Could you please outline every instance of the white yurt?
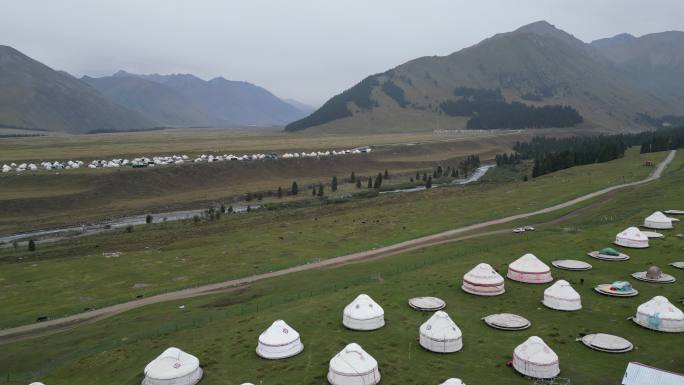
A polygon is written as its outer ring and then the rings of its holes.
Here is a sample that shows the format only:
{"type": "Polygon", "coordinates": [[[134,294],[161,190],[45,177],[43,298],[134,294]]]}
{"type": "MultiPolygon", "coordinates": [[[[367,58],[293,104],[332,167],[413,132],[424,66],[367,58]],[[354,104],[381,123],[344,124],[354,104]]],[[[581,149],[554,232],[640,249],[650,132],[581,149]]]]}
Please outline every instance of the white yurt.
{"type": "Polygon", "coordinates": [[[566,311],[571,311],[580,310],[582,307],[580,294],[565,280],[559,280],[544,291],[543,304],[552,309],[566,311]]]}
{"type": "Polygon", "coordinates": [[[46,385],[40,382],[34,382],[28,385],[46,385]]]}
{"type": "Polygon", "coordinates": [[[679,309],[670,303],[666,297],[660,296],[656,296],[649,301],[643,304],[638,307],[636,315],[633,319],[637,324],[650,329],[666,332],[684,332],[684,313],[679,309]]]}
{"type": "Polygon", "coordinates": [[[442,311],[437,311],[434,315],[419,327],[419,342],[422,347],[430,351],[440,353],[449,353],[456,352],[462,349],[463,345],[462,338],[462,333],[458,326],[454,323],[446,312],[442,311]]]}
{"type": "Polygon", "coordinates": [[[524,375],[530,377],[543,379],[556,377],[560,373],[559,360],[555,352],[548,347],[540,337],[532,336],[523,343],[519,345],[514,349],[513,358],[513,366],[515,370],[524,375]]]}
{"type": "Polygon", "coordinates": [[[199,360],[194,356],[174,347],[170,347],[147,365],[144,370],[145,377],[141,385],[193,385],[198,383],[202,377],[203,372],[199,365],[199,360]]]}
{"type": "Polygon", "coordinates": [[[379,383],[381,378],[377,361],[365,351],[357,343],[352,343],[347,346],[330,360],[328,376],[328,383],[335,385],[374,385],[379,383]]]}
{"type": "Polygon", "coordinates": [[[348,329],[366,331],[379,329],[385,325],[384,314],[384,309],[369,296],[365,294],[361,294],[345,307],[343,314],[343,323],[348,329]]]}
{"type": "Polygon", "coordinates": [[[648,228],[655,229],[673,229],[672,219],[668,217],[660,211],[657,211],[645,218],[643,226],[648,228]]]}
{"type": "Polygon", "coordinates": [[[472,294],[484,296],[494,296],[502,294],[505,292],[503,277],[488,264],[484,263],[481,263],[464,275],[463,280],[462,289],[467,292],[472,294]]]}
{"type": "Polygon", "coordinates": [[[455,378],[449,378],[444,382],[439,385],[466,385],[461,379],[455,378]]]}
{"type": "Polygon", "coordinates": [[[259,336],[256,352],[259,356],[268,359],[280,359],[294,356],[300,353],[304,347],[301,341],[299,333],[288,325],[284,320],[277,320],[259,336]]]}
{"type": "Polygon", "coordinates": [[[632,248],[647,248],[649,245],[648,237],[644,234],[636,227],[629,227],[629,228],[617,234],[614,243],[620,246],[632,248]]]}
{"type": "Polygon", "coordinates": [[[524,255],[510,264],[509,263],[507,277],[513,280],[525,283],[547,283],[553,280],[549,266],[537,258],[535,255],[529,253],[524,255]]]}

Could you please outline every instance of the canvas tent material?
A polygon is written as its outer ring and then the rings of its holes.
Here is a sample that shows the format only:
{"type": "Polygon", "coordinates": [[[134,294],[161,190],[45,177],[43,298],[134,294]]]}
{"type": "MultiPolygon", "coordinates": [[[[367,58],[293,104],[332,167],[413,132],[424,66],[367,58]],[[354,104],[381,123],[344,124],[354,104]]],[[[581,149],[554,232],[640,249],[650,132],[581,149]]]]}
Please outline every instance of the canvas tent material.
{"type": "Polygon", "coordinates": [[[600,260],[609,261],[625,261],[631,258],[626,254],[618,252],[611,248],[606,248],[598,251],[592,251],[586,254],[592,257],[600,260]]]}
{"type": "Polygon", "coordinates": [[[630,351],[633,349],[633,344],[627,340],[621,337],[613,335],[601,333],[594,334],[589,334],[584,336],[580,340],[584,345],[592,349],[605,352],[614,353],[622,353],[630,351]]]}
{"type": "Polygon", "coordinates": [[[198,383],[202,377],[203,373],[199,365],[199,360],[194,356],[174,347],[170,347],[163,352],[146,366],[144,370],[145,377],[142,382],[142,385],[193,385],[198,383]]]}
{"type": "Polygon", "coordinates": [[[636,362],[629,362],[620,385],[684,385],[684,373],[677,373],[660,369],[636,362]]]}
{"type": "Polygon", "coordinates": [[[529,253],[524,255],[510,264],[509,263],[507,276],[509,279],[525,283],[546,283],[553,280],[549,266],[544,263],[534,255],[529,253]]]}
{"type": "Polygon", "coordinates": [[[665,214],[672,215],[684,215],[684,210],[667,210],[666,209],[665,214]]]}
{"type": "Polygon", "coordinates": [[[499,313],[487,316],[482,319],[486,324],[494,328],[502,330],[509,330],[513,331],[518,330],[523,330],[529,328],[531,325],[530,321],[523,317],[515,314],[505,313],[499,313]]]}
{"type": "Polygon", "coordinates": [[[365,294],[359,294],[350,304],[346,306],[343,312],[343,323],[348,329],[366,331],[379,329],[385,325],[384,314],[384,309],[369,296],[365,294]]]}
{"type": "Polygon", "coordinates": [[[653,231],[642,231],[642,233],[648,237],[650,239],[663,239],[666,237],[661,233],[660,233],[653,231]]]}
{"type": "Polygon", "coordinates": [[[504,281],[503,277],[488,264],[484,263],[480,263],[474,268],[465,274],[463,278],[462,289],[467,292],[472,294],[484,296],[495,296],[505,293],[504,281]]]}
{"type": "Polygon", "coordinates": [[[559,280],[544,291],[543,304],[552,309],[566,311],[573,311],[580,310],[582,307],[580,294],[566,281],[564,280],[559,280]]]}
{"type": "Polygon", "coordinates": [[[679,269],[684,269],[684,262],[674,262],[670,264],[672,266],[679,269]]]}
{"type": "Polygon", "coordinates": [[[656,296],[647,302],[640,305],[637,309],[636,315],[632,319],[638,324],[642,326],[653,330],[665,332],[684,332],[684,313],[679,309],[670,303],[666,297],[660,296],[656,296]]]}
{"type": "Polygon", "coordinates": [[[46,385],[40,382],[34,382],[28,385],[46,385]]]}
{"type": "Polygon", "coordinates": [[[638,291],[634,289],[630,283],[626,281],[617,281],[610,284],[601,284],[596,286],[594,290],[602,294],[611,296],[622,297],[630,297],[638,295],[638,291]]]}
{"type": "Polygon", "coordinates": [[[417,297],[411,298],[408,302],[410,307],[416,310],[423,311],[436,311],[445,308],[446,304],[442,299],[435,297],[417,297]]]}
{"type": "Polygon", "coordinates": [[[672,223],[672,219],[668,217],[660,211],[657,211],[645,218],[643,226],[647,228],[654,229],[672,229],[673,227],[672,223]]]}
{"type": "Polygon", "coordinates": [[[330,360],[329,366],[329,370],[327,378],[329,383],[333,385],[374,385],[379,383],[381,379],[377,361],[373,357],[363,350],[361,346],[355,343],[351,343],[342,350],[330,360]]]}
{"type": "Polygon", "coordinates": [[[466,385],[461,379],[457,378],[449,378],[444,382],[439,385],[466,385]]]}
{"type": "Polygon", "coordinates": [[[277,320],[260,335],[258,339],[258,343],[256,353],[260,356],[267,359],[281,359],[294,356],[300,353],[304,347],[301,341],[299,333],[282,320],[277,320]]]}
{"type": "Polygon", "coordinates": [[[514,349],[513,356],[513,368],[520,373],[528,377],[544,379],[556,377],[560,372],[559,359],[555,352],[540,338],[536,336],[531,336],[525,342],[519,345],[514,349]]]}
{"type": "Polygon", "coordinates": [[[419,342],[422,347],[430,351],[440,353],[449,353],[456,352],[462,349],[463,345],[462,338],[462,332],[458,327],[451,319],[445,311],[437,311],[434,315],[419,327],[419,342]]]}
{"type": "Polygon", "coordinates": [[[572,271],[584,271],[592,269],[592,265],[588,263],[582,261],[576,260],[555,260],[557,261],[552,261],[552,265],[560,269],[572,271]]]}
{"type": "Polygon", "coordinates": [[[614,243],[620,246],[632,248],[645,248],[649,247],[648,237],[641,232],[637,227],[630,227],[625,230],[617,234],[614,243]]]}
{"type": "Polygon", "coordinates": [[[663,273],[659,267],[655,266],[651,266],[647,271],[640,272],[636,272],[632,274],[633,277],[639,280],[652,283],[673,283],[676,279],[672,276],[668,274],[663,273]]]}

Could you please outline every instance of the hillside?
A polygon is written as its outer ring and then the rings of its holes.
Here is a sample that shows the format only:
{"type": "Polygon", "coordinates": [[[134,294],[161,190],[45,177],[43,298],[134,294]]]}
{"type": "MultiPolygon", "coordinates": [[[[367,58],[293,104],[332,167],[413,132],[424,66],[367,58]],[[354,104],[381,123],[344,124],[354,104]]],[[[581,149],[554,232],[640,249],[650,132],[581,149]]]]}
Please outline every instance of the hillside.
{"type": "MultiPolygon", "coordinates": [[[[684,103],[684,32],[678,31],[670,31],[637,37],[627,34],[622,34],[611,38],[596,40],[590,44],[620,69],[638,86],[642,89],[664,99],[674,99],[684,103]]],[[[678,115],[684,115],[684,110],[680,110],[678,115]]]]}
{"type": "Polygon", "coordinates": [[[7,46],[0,46],[0,126],[18,127],[82,133],[94,130],[127,130],[148,128],[157,125],[153,120],[108,100],[90,86],[62,71],[56,71],[7,46]]]}
{"type": "MultiPolygon", "coordinates": [[[[638,112],[660,117],[675,110],[682,104],[670,99],[658,98],[637,88],[602,54],[595,48],[545,22],[536,22],[509,33],[498,34],[473,46],[443,57],[424,57],[408,62],[383,73],[370,76],[351,88],[332,98],[310,116],[287,126],[285,130],[294,131],[312,128],[323,131],[374,131],[431,130],[437,128],[465,128],[473,118],[484,118],[499,128],[517,128],[526,122],[511,123],[515,111],[529,112],[533,122],[539,122],[538,117],[552,111],[535,110],[530,107],[550,106],[559,111],[567,106],[580,115],[582,125],[603,130],[630,130],[642,128],[643,123],[637,119],[638,112]],[[453,103],[467,104],[466,111],[442,108],[453,103]],[[488,91],[496,92],[495,100],[477,99],[488,91]]],[[[554,127],[554,121],[542,121],[542,126],[554,127]]],[[[577,118],[568,120],[568,126],[579,124],[577,118]]]]}
{"type": "MultiPolygon", "coordinates": [[[[135,108],[141,111],[155,116],[162,113],[169,117],[174,113],[181,115],[179,120],[173,121],[173,125],[188,124],[192,125],[245,126],[274,126],[283,125],[303,117],[306,113],[285,102],[263,88],[247,82],[239,81],[230,81],[220,77],[206,81],[190,74],[158,75],[160,74],[140,75],[120,71],[110,77],[98,79],[96,81],[116,85],[116,94],[112,97],[134,100],[138,92],[139,84],[130,79],[147,81],[145,89],[152,90],[159,98],[152,101],[152,105],[146,105],[142,100],[135,108]],[[164,102],[168,97],[175,102],[183,101],[185,108],[178,110],[164,102]],[[152,87],[149,83],[154,83],[157,87],[152,87]]],[[[97,86],[103,92],[112,95],[106,88],[97,86]]]]}
{"type": "Polygon", "coordinates": [[[204,126],[218,122],[211,120],[208,113],[197,106],[188,98],[171,88],[156,82],[134,77],[109,77],[95,78],[84,76],[81,80],[87,83],[115,103],[136,111],[149,117],[164,126],[204,126]]]}

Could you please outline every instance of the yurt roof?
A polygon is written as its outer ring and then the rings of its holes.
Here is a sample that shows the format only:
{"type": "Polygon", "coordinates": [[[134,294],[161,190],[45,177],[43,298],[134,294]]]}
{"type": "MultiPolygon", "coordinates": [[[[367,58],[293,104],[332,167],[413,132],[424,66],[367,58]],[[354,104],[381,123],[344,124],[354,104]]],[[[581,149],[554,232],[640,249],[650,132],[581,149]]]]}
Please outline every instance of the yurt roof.
{"type": "Polygon", "coordinates": [[[659,314],[659,318],[663,319],[680,320],[684,320],[684,313],[678,308],[671,304],[667,298],[663,296],[657,296],[642,304],[637,308],[637,312],[649,315],[655,314],[659,314]]]}
{"type": "Polygon", "coordinates": [[[199,366],[199,360],[194,356],[174,347],[170,347],[161,354],[146,366],[144,372],[146,376],[156,379],[164,380],[177,378],[185,376],[196,370],[199,366]]]}
{"type": "Polygon", "coordinates": [[[420,326],[419,330],[421,334],[431,339],[441,341],[452,340],[457,339],[462,337],[462,332],[445,311],[438,311],[433,314],[433,316],[420,326]]]}
{"type": "Polygon", "coordinates": [[[523,343],[517,346],[514,350],[515,355],[524,360],[535,364],[546,365],[555,363],[558,361],[558,357],[555,352],[548,347],[542,339],[536,336],[532,336],[523,343]]]}
{"type": "Polygon", "coordinates": [[[637,227],[630,227],[625,230],[621,232],[616,236],[619,238],[623,238],[638,241],[647,241],[648,237],[641,232],[637,227]]]}
{"type": "Polygon", "coordinates": [[[464,280],[465,280],[471,283],[480,284],[485,284],[494,285],[503,283],[504,281],[503,277],[497,272],[488,264],[484,263],[480,263],[475,267],[464,275],[464,280]]]}
{"type": "Polygon", "coordinates": [[[277,320],[259,336],[259,340],[262,344],[274,346],[285,345],[299,339],[299,333],[282,320],[277,320]]]}
{"type": "Polygon", "coordinates": [[[438,310],[443,309],[446,305],[445,301],[439,298],[435,297],[415,297],[408,300],[409,304],[412,308],[420,310],[430,311],[434,311],[438,310]]]}
{"type": "Polygon", "coordinates": [[[659,222],[672,222],[672,219],[668,217],[663,213],[661,211],[657,211],[650,215],[650,216],[646,217],[646,221],[659,222]]]}
{"type": "Polygon", "coordinates": [[[339,373],[363,374],[373,371],[377,366],[377,362],[373,357],[363,350],[361,346],[355,343],[350,343],[336,355],[331,359],[330,364],[331,369],[339,373]]]}
{"type": "Polygon", "coordinates": [[[609,352],[625,352],[633,349],[633,344],[629,341],[621,337],[613,335],[600,333],[586,335],[580,339],[587,346],[593,349],[609,352]]]}
{"type": "Polygon", "coordinates": [[[384,309],[369,296],[365,294],[360,294],[348,305],[344,308],[344,313],[354,319],[372,319],[384,315],[384,309]]]}
{"type": "Polygon", "coordinates": [[[510,264],[509,263],[509,268],[519,272],[540,273],[544,273],[550,271],[550,267],[540,260],[534,255],[530,253],[527,253],[510,264]]]}
{"type": "Polygon", "coordinates": [[[441,384],[439,385],[465,385],[465,383],[463,383],[461,379],[455,378],[450,378],[441,384]]]}
{"type": "Polygon", "coordinates": [[[557,298],[572,300],[580,299],[580,294],[566,281],[561,279],[557,281],[552,285],[544,291],[544,295],[546,295],[557,298]]]}

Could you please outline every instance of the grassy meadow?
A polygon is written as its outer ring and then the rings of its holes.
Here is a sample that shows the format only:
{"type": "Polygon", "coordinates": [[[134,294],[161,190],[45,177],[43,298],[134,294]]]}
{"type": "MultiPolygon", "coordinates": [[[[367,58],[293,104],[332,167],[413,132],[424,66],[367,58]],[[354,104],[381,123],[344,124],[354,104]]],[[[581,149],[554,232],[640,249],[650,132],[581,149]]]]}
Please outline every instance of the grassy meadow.
{"type": "MultiPolygon", "coordinates": [[[[680,370],[684,365],[681,336],[650,331],[627,321],[638,305],[657,295],[665,295],[673,302],[683,297],[684,271],[667,267],[668,263],[682,259],[683,241],[673,235],[681,231],[681,224],[666,232],[666,240],[653,240],[649,249],[625,251],[633,258],[625,262],[603,262],[586,257],[585,252],[608,246],[618,231],[638,223],[655,209],[681,208],[684,191],[684,157],[681,152],[659,181],[614,193],[593,208],[556,225],[541,226],[536,232],[519,235],[508,233],[441,245],[372,261],[323,270],[304,272],[262,281],[236,291],[172,303],[157,304],[58,334],[4,345],[0,363],[0,383],[26,383],[37,379],[50,384],[140,384],[143,366],[168,346],[177,346],[199,357],[206,374],[201,384],[324,384],[329,359],[349,342],[357,342],[378,360],[384,384],[437,384],[449,377],[459,377],[469,384],[531,384],[504,364],[511,358],[513,348],[531,335],[541,336],[560,357],[561,376],[571,378],[573,384],[619,384],[628,361],[638,361],[668,370],[680,370]],[[526,285],[506,280],[506,294],[488,299],[467,294],[460,289],[462,275],[483,260],[504,275],[507,263],[530,251],[549,264],[554,259],[571,258],[589,261],[595,268],[584,273],[551,269],[555,279],[567,279],[582,296],[583,310],[569,313],[547,309],[540,303],[545,285],[526,285]],[[407,298],[431,294],[447,300],[447,311],[464,333],[464,349],[458,353],[443,355],[426,352],[417,344],[418,328],[430,314],[415,312],[406,305],[407,298]],[[276,319],[283,319],[299,331],[306,349],[298,356],[280,361],[262,360],[254,352],[258,335],[276,319]],[[341,309],[359,293],[368,293],[384,307],[387,326],[375,332],[352,332],[341,326],[341,309]],[[591,351],[575,340],[581,333],[605,332],[624,336],[636,345],[633,352],[615,355],[591,351]],[[506,332],[488,328],[479,318],[497,312],[513,312],[529,318],[533,326],[526,331],[506,332]],[[641,294],[634,298],[612,298],[594,293],[593,286],[618,280],[630,280],[641,294]],[[631,280],[629,274],[644,270],[655,263],[678,279],[674,284],[650,284],[631,280]]],[[[214,253],[245,241],[234,238],[236,229],[225,229],[231,221],[248,221],[250,227],[263,220],[284,225],[280,231],[290,243],[288,231],[303,229],[304,223],[313,222],[317,229],[302,232],[313,238],[292,241],[293,248],[302,253],[327,251],[338,255],[364,243],[341,230],[349,226],[340,219],[355,212],[357,218],[373,218],[385,211],[379,222],[363,229],[363,240],[378,237],[377,242],[396,241],[406,234],[394,235],[399,225],[433,232],[450,222],[449,227],[499,215],[515,208],[496,207],[502,188],[517,192],[507,195],[521,209],[550,204],[579,194],[583,184],[595,179],[593,187],[645,175],[640,156],[631,151],[626,158],[601,165],[584,166],[548,175],[531,182],[497,187],[484,184],[460,191],[444,188],[408,196],[423,214],[408,216],[401,210],[389,210],[401,203],[372,200],[325,207],[326,216],[315,207],[281,219],[277,210],[201,226],[202,237],[227,239],[214,253]],[[533,185],[546,184],[535,196],[533,185]],[[382,229],[379,237],[369,230],[374,227],[382,229]],[[477,206],[472,213],[466,214],[469,206],[477,206]],[[211,236],[212,227],[222,230],[211,236]],[[437,206],[419,206],[431,202],[437,206]]],[[[69,247],[91,247],[86,244],[56,245],[27,261],[5,256],[3,269],[21,267],[28,272],[34,263],[47,270],[33,279],[49,278],[48,270],[61,277],[69,268],[46,265],[76,259],[71,268],[87,262],[85,257],[69,256],[69,247]]],[[[92,256],[97,262],[83,267],[79,274],[102,272],[99,288],[120,280],[111,264],[141,265],[124,257],[114,261],[92,256]]],[[[192,260],[172,270],[163,256],[174,253],[162,247],[152,264],[184,274],[207,261],[192,260]]],[[[279,244],[273,234],[255,229],[253,233],[265,247],[260,253],[278,254],[279,244]]],[[[152,244],[152,235],[161,228],[151,226],[135,233],[136,242],[152,244]]],[[[24,301],[47,294],[34,287],[23,287],[24,301]]],[[[6,291],[17,272],[2,276],[6,291]]],[[[11,301],[2,311],[24,312],[11,301]]],[[[117,239],[122,234],[102,236],[97,242],[106,245],[106,238],[117,239]]],[[[249,267],[259,250],[242,262],[249,267]]],[[[548,213],[541,218],[530,218],[531,222],[555,217],[548,213]]],[[[225,264],[239,258],[214,258],[225,264]]],[[[17,285],[27,277],[17,276],[12,282],[17,285]]],[[[219,265],[205,268],[206,277],[219,265]]],[[[156,277],[151,270],[145,273],[150,280],[156,277]]],[[[172,225],[164,233],[174,234],[172,225]]],[[[53,287],[53,293],[67,292],[53,287]]]]}
{"type": "MultiPolygon", "coordinates": [[[[91,236],[68,239],[57,243],[39,245],[36,252],[9,248],[1,248],[0,297],[5,314],[0,319],[0,328],[33,322],[39,315],[54,318],[133,299],[139,295],[147,296],[163,292],[262,273],[364,250],[375,248],[453,228],[543,208],[610,185],[641,179],[652,170],[642,164],[646,157],[633,148],[622,159],[602,164],[577,167],[547,175],[528,182],[490,183],[439,188],[410,194],[390,194],[368,199],[356,199],[340,204],[316,204],[306,207],[254,212],[247,215],[228,215],[217,221],[203,223],[173,222],[136,227],[131,234],[121,230],[91,236]],[[121,252],[119,257],[106,258],[103,253],[121,252]]],[[[648,159],[661,160],[667,153],[648,154],[648,159]]]]}

